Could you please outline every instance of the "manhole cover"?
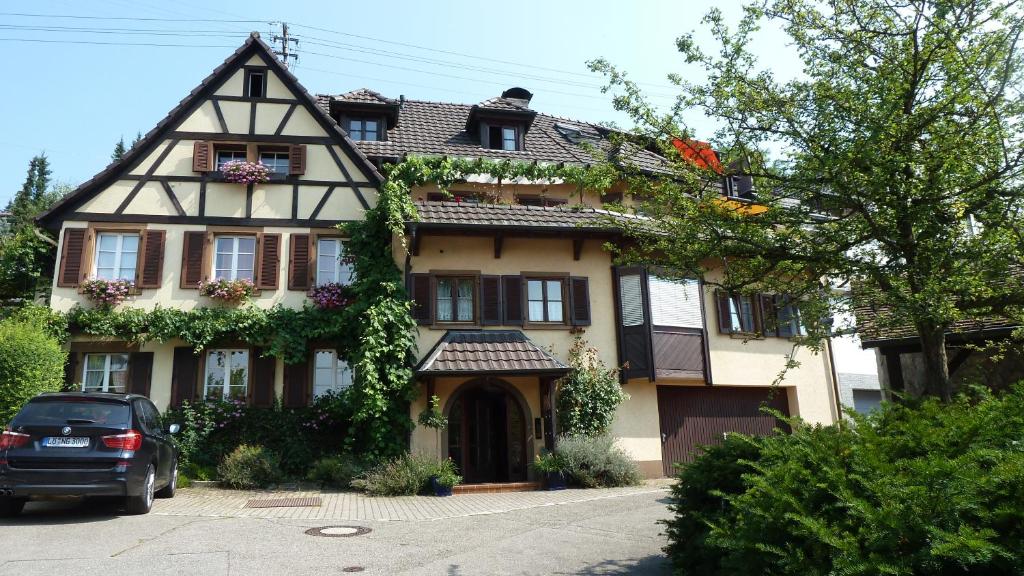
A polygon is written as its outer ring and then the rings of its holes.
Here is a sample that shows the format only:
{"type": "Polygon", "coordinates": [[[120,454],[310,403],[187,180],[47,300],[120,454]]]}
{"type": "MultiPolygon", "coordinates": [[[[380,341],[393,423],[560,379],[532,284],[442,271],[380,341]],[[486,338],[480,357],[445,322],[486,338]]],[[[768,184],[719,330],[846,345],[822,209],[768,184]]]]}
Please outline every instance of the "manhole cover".
{"type": "Polygon", "coordinates": [[[322,502],[320,497],[309,497],[307,498],[291,498],[269,499],[251,499],[245,504],[244,508],[261,508],[284,507],[320,507],[322,502]]]}
{"type": "Polygon", "coordinates": [[[331,537],[353,537],[367,534],[372,531],[370,528],[358,526],[327,526],[323,527],[311,528],[305,531],[305,534],[312,536],[331,537]]]}

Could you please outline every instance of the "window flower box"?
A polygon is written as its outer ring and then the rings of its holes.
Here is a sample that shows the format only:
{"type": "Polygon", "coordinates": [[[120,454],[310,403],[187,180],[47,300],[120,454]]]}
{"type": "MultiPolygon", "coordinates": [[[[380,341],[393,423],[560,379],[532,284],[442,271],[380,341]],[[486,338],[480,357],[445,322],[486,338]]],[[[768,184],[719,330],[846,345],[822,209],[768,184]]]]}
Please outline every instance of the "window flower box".
{"type": "Polygon", "coordinates": [[[333,282],[323,284],[313,287],[310,293],[310,297],[318,308],[325,309],[338,309],[346,307],[352,303],[353,297],[349,287],[339,283],[333,282]]]}
{"type": "Polygon", "coordinates": [[[220,171],[223,177],[226,182],[245,184],[247,185],[265,183],[270,181],[271,172],[269,168],[262,163],[237,160],[224,163],[221,167],[220,171]]]}
{"type": "Polygon", "coordinates": [[[248,279],[226,280],[228,279],[219,279],[210,281],[201,281],[199,284],[199,291],[200,295],[229,304],[238,304],[246,301],[256,294],[256,288],[253,282],[248,279]]]}
{"type": "Polygon", "coordinates": [[[82,293],[99,306],[105,308],[111,308],[123,302],[135,290],[135,282],[128,280],[118,280],[90,279],[83,282],[80,287],[82,293]]]}

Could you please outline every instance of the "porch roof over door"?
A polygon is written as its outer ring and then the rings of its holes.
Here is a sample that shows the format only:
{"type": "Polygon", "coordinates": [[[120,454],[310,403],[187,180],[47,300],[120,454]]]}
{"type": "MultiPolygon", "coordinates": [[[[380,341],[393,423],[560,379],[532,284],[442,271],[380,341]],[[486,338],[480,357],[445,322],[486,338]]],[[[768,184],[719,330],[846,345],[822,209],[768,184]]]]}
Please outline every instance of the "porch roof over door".
{"type": "Polygon", "coordinates": [[[490,374],[513,375],[561,375],[569,371],[569,367],[534,343],[519,330],[449,330],[416,367],[417,375],[428,376],[481,375],[490,374]]]}

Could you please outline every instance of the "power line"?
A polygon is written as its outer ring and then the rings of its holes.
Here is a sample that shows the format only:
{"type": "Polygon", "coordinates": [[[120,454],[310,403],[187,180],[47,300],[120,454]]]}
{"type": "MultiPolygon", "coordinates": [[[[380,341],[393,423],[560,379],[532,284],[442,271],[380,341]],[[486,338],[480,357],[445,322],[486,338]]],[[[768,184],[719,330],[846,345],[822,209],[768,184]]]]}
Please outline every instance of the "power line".
{"type": "Polygon", "coordinates": [[[32,17],[39,18],[58,18],[75,19],[100,20],[152,21],[175,22],[209,22],[232,23],[259,23],[266,24],[272,22],[269,20],[245,20],[211,19],[187,18],[178,19],[147,17],[124,17],[102,16],[68,15],[28,13],[0,12],[0,16],[32,17]]]}
{"type": "Polygon", "coordinates": [[[63,44],[105,45],[108,46],[142,46],[165,47],[206,48],[224,48],[231,49],[236,47],[232,45],[208,45],[186,44],[158,43],[128,42],[81,41],[79,40],[59,40],[16,38],[0,38],[0,41],[63,44]]]}

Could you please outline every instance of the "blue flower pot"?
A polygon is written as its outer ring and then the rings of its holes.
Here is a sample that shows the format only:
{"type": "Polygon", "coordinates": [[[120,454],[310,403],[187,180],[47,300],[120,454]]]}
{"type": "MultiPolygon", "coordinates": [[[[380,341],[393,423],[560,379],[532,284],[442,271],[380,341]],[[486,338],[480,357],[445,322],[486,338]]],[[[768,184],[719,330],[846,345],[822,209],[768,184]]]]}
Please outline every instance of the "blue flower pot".
{"type": "Polygon", "coordinates": [[[453,492],[453,486],[445,486],[440,484],[436,476],[432,476],[430,479],[430,483],[435,496],[452,496],[453,492]]]}
{"type": "Polygon", "coordinates": [[[566,478],[563,472],[546,472],[544,475],[544,489],[550,491],[559,490],[563,490],[567,488],[566,478]]]}

